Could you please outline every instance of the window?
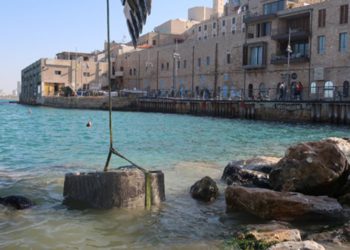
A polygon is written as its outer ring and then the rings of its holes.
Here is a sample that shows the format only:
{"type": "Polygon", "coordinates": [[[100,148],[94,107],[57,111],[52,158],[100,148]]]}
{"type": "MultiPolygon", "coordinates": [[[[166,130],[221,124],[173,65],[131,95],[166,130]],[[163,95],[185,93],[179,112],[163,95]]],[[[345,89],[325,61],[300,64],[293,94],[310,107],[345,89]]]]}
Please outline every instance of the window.
{"type": "Polygon", "coordinates": [[[166,63],[167,70],[169,70],[169,62],[166,63]]]}
{"type": "Polygon", "coordinates": [[[183,68],[185,69],[187,66],[187,61],[185,59],[183,62],[183,68]]]}
{"type": "Polygon", "coordinates": [[[129,70],[129,74],[131,77],[132,73],[132,69],[129,70]]]}
{"type": "Polygon", "coordinates": [[[181,64],[180,60],[178,61],[177,62],[177,68],[180,69],[181,64]]]}
{"type": "Polygon", "coordinates": [[[262,46],[259,46],[255,47],[251,47],[250,50],[249,64],[252,65],[263,65],[263,48],[262,46]]]}
{"type": "Polygon", "coordinates": [[[54,73],[56,74],[54,75],[61,75],[62,72],[58,70],[57,69],[54,73]]]}
{"type": "Polygon", "coordinates": [[[136,71],[137,73],[136,68],[133,69],[134,75],[136,75],[136,71]]]}
{"type": "Polygon", "coordinates": [[[222,20],[222,27],[225,27],[226,25],[226,20],[222,20]]]}
{"type": "Polygon", "coordinates": [[[267,36],[271,34],[271,23],[269,22],[264,22],[266,23],[257,24],[256,27],[256,36],[258,37],[262,37],[267,36]]]}
{"type": "Polygon", "coordinates": [[[164,69],[164,63],[162,63],[161,66],[161,71],[165,70],[164,69]]]}
{"type": "Polygon", "coordinates": [[[207,25],[204,25],[204,31],[208,30],[207,29],[207,25]]]}
{"type": "Polygon", "coordinates": [[[210,57],[208,55],[206,58],[206,65],[209,66],[210,64],[210,57]]]}
{"type": "Polygon", "coordinates": [[[326,9],[320,9],[318,13],[318,27],[325,27],[326,21],[326,9]]]}
{"type": "Polygon", "coordinates": [[[346,32],[342,33],[340,33],[339,36],[339,51],[341,52],[345,52],[347,51],[348,43],[348,36],[346,32]]]}
{"type": "Polygon", "coordinates": [[[327,81],[326,83],[325,81],[324,92],[324,97],[327,98],[333,98],[334,86],[332,81],[327,81]]]}
{"type": "Polygon", "coordinates": [[[231,28],[232,34],[235,34],[236,30],[236,19],[234,18],[232,18],[232,24],[231,28]]]}
{"type": "Polygon", "coordinates": [[[318,54],[324,54],[325,52],[325,36],[318,36],[318,47],[317,45],[318,54]]]}
{"type": "Polygon", "coordinates": [[[201,67],[201,58],[198,58],[198,67],[201,67]]]}
{"type": "Polygon", "coordinates": [[[348,22],[348,5],[344,5],[340,6],[340,24],[347,24],[348,22]]]}
{"type": "Polygon", "coordinates": [[[307,57],[309,54],[309,43],[305,41],[306,42],[299,42],[292,44],[292,50],[293,52],[291,56],[297,58],[303,57],[307,57]]]}
{"type": "Polygon", "coordinates": [[[86,77],[90,77],[90,73],[88,72],[83,72],[83,76],[86,77]]]}
{"type": "Polygon", "coordinates": [[[317,90],[317,87],[316,82],[312,82],[310,86],[310,94],[316,94],[317,90]]]}
{"type": "Polygon", "coordinates": [[[226,58],[227,64],[231,64],[231,54],[229,53],[227,53],[227,57],[226,58]]]}
{"type": "Polygon", "coordinates": [[[264,15],[273,14],[279,11],[284,9],[284,0],[279,0],[274,2],[273,2],[265,4],[264,4],[263,8],[264,12],[264,15]]]}
{"type": "Polygon", "coordinates": [[[212,27],[214,28],[212,29],[216,29],[216,22],[214,22],[212,27]]]}
{"type": "Polygon", "coordinates": [[[199,26],[198,29],[199,32],[201,32],[201,26],[199,26]]]}
{"type": "Polygon", "coordinates": [[[152,45],[155,46],[156,44],[156,40],[152,40],[152,45]]]}

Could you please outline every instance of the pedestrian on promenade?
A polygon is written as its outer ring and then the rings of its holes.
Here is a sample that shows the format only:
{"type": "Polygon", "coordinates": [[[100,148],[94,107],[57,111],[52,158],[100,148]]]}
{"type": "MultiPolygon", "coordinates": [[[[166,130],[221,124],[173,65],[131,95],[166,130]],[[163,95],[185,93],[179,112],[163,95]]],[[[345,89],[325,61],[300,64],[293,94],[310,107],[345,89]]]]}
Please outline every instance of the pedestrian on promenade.
{"type": "Polygon", "coordinates": [[[296,92],[297,98],[298,100],[302,100],[302,94],[303,86],[300,81],[299,81],[296,86],[296,92]]]}
{"type": "Polygon", "coordinates": [[[283,100],[284,98],[284,93],[285,89],[284,82],[281,82],[279,86],[279,100],[283,100]]]}

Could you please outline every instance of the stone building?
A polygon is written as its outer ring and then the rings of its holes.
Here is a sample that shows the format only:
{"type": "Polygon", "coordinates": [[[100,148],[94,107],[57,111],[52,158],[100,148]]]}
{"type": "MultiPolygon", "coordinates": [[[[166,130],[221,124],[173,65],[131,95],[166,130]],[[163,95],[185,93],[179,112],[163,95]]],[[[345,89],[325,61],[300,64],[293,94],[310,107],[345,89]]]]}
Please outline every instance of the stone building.
{"type": "MultiPolygon", "coordinates": [[[[161,28],[151,33],[153,38],[157,38],[156,42],[150,42],[149,34],[145,35],[148,46],[142,46],[145,42],[141,37],[139,49],[118,54],[115,64],[120,65],[123,84],[123,88],[148,90],[152,95],[207,96],[224,98],[277,99],[281,98],[294,99],[299,98],[324,99],[349,98],[350,61],[349,40],[350,25],[348,18],[349,0],[232,0],[224,5],[224,1],[214,0],[211,17],[189,11],[189,21],[194,16],[198,17],[197,23],[190,25],[182,32],[166,33],[161,28]],[[302,85],[302,95],[297,93],[297,85],[302,85]],[[284,88],[280,94],[281,84],[284,88]]],[[[196,7],[191,9],[206,11],[204,7],[196,7]]],[[[166,27],[165,23],[158,27],[166,27]]]]}
{"type": "Polygon", "coordinates": [[[23,103],[37,104],[42,102],[42,97],[54,96],[58,96],[60,93],[63,87],[70,87],[75,93],[79,90],[99,90],[104,86],[108,85],[108,78],[107,76],[108,66],[103,57],[102,60],[98,60],[99,54],[93,54],[69,52],[63,52],[56,55],[56,59],[40,59],[22,70],[21,76],[22,80],[20,100],[23,103]]]}

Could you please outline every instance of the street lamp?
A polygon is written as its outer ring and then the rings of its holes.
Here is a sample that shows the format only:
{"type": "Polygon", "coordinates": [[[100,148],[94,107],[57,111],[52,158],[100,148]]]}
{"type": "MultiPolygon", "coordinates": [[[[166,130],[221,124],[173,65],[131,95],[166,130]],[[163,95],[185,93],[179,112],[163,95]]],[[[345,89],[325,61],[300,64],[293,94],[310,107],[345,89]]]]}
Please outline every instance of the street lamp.
{"type": "Polygon", "coordinates": [[[287,49],[286,50],[288,54],[287,61],[287,78],[288,76],[287,83],[287,88],[291,87],[290,86],[290,54],[293,52],[291,46],[291,28],[289,28],[288,41],[287,49]]]}
{"type": "Polygon", "coordinates": [[[173,56],[173,90],[175,95],[176,78],[177,74],[177,63],[181,58],[180,54],[174,51],[173,56]]]}

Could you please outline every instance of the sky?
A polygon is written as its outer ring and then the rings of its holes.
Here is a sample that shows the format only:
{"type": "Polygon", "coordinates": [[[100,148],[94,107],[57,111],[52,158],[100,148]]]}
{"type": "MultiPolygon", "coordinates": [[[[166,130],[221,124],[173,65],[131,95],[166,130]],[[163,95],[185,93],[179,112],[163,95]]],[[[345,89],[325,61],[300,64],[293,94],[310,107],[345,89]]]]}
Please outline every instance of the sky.
{"type": "MultiPolygon", "coordinates": [[[[1,56],[0,65],[0,89],[9,94],[17,87],[17,83],[21,78],[21,70],[32,63],[41,58],[53,58],[59,52],[66,51],[91,52],[95,50],[102,50],[106,35],[106,0],[0,0],[0,52],[1,56]]],[[[147,21],[143,34],[151,31],[160,24],[170,19],[180,18],[187,19],[187,9],[196,6],[205,6],[212,7],[212,0],[152,0],[152,12],[147,21]]],[[[130,41],[120,0],[110,0],[110,10],[111,40],[118,42],[126,42],[130,41]]]]}

